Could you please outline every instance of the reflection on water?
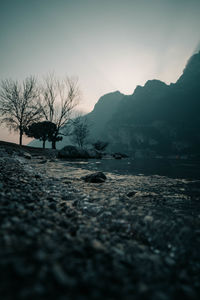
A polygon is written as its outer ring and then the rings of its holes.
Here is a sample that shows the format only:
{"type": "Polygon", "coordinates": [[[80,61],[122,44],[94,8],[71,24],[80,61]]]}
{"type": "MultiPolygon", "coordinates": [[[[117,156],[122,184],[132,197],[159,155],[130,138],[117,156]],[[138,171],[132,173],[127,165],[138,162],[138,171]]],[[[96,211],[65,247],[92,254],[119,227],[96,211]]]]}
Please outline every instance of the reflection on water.
{"type": "Polygon", "coordinates": [[[100,160],[71,161],[66,162],[66,165],[70,165],[76,167],[78,167],[95,171],[99,171],[108,172],[126,175],[154,175],[167,176],[173,178],[199,179],[200,179],[200,162],[181,160],[172,160],[150,159],[124,159],[120,160],[110,159],[104,159],[100,160]]]}

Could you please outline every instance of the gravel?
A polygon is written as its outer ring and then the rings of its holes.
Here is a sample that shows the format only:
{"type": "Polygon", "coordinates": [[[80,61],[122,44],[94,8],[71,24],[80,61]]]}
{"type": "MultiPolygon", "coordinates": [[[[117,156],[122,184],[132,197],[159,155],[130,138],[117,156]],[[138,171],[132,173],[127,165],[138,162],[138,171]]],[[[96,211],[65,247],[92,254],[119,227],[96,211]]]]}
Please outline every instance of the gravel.
{"type": "Polygon", "coordinates": [[[105,183],[87,183],[79,178],[90,173],[89,171],[68,166],[65,170],[61,161],[44,158],[28,158],[8,153],[2,150],[0,161],[0,293],[1,299],[141,299],[199,299],[200,289],[200,262],[199,257],[200,229],[199,181],[188,182],[157,176],[119,176],[111,174],[106,174],[107,179],[105,183]],[[44,164],[40,163],[41,159],[48,160],[44,164]]]}

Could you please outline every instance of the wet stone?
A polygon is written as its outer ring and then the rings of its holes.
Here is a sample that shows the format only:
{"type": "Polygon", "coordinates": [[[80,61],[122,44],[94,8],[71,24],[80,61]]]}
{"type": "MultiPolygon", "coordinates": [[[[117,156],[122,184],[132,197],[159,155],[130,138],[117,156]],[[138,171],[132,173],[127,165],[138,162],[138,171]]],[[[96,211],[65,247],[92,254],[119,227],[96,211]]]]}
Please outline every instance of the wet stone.
{"type": "Polygon", "coordinates": [[[25,152],[23,155],[26,159],[31,159],[32,158],[31,154],[25,152]]]}
{"type": "Polygon", "coordinates": [[[105,182],[105,181],[107,178],[105,174],[101,172],[97,172],[92,174],[90,174],[82,177],[80,178],[86,182],[95,183],[101,183],[105,182]]]}
{"type": "Polygon", "coordinates": [[[132,197],[138,192],[134,191],[132,191],[128,193],[127,196],[128,197],[132,197]]]}

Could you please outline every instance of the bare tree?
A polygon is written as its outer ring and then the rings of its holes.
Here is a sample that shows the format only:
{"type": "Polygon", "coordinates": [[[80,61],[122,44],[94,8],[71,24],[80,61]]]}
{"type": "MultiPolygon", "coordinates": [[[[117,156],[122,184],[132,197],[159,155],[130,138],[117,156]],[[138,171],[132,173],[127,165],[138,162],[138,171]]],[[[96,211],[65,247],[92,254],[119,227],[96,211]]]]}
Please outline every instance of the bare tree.
{"type": "Polygon", "coordinates": [[[41,90],[41,100],[40,102],[43,115],[46,120],[55,123],[57,128],[52,138],[52,148],[56,150],[56,141],[63,139],[59,136],[62,135],[61,128],[63,128],[71,118],[71,114],[75,107],[78,105],[80,97],[80,92],[78,84],[78,79],[68,77],[64,80],[60,80],[56,79],[54,75],[49,75],[46,79],[43,86],[41,90]]]}
{"type": "Polygon", "coordinates": [[[19,131],[19,144],[22,145],[22,139],[24,132],[24,128],[31,124],[31,123],[36,122],[41,119],[41,110],[40,106],[37,101],[38,95],[39,95],[36,80],[34,77],[30,76],[25,79],[22,84],[17,81],[10,79],[2,80],[0,86],[0,122],[5,124],[10,130],[19,131]]]}
{"type": "Polygon", "coordinates": [[[78,116],[73,120],[71,121],[72,125],[71,138],[71,140],[81,148],[83,148],[83,147],[87,142],[88,137],[90,132],[89,128],[89,124],[87,118],[83,116],[78,116]]]}

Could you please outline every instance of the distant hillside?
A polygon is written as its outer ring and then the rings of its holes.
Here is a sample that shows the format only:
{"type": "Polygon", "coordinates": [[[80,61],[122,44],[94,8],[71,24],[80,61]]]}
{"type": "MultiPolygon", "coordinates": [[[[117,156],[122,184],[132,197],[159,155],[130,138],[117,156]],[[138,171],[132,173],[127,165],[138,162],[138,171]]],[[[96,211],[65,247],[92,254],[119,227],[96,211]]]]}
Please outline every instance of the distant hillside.
{"type": "MultiPolygon", "coordinates": [[[[58,150],[63,148],[65,146],[69,144],[72,144],[69,138],[70,137],[64,136],[63,135],[63,139],[62,141],[56,142],[56,147],[58,150]]],[[[42,148],[42,141],[36,140],[31,141],[28,145],[28,146],[42,148]]],[[[52,143],[47,141],[46,140],[46,144],[45,146],[48,150],[48,148],[52,148],[52,143]]]]}
{"type": "MultiPolygon", "coordinates": [[[[117,105],[113,106],[113,113],[110,118],[106,123],[101,121],[101,117],[107,110],[108,103],[104,101],[104,109],[98,109],[100,100],[96,105],[94,124],[94,133],[102,137],[110,142],[110,149],[113,151],[123,151],[131,153],[144,152],[148,155],[155,154],[200,154],[200,132],[199,134],[200,125],[200,52],[190,58],[182,74],[175,84],[168,85],[158,80],[149,80],[143,87],[138,86],[132,95],[116,98],[117,105]],[[98,132],[95,128],[100,128],[98,132]]],[[[112,110],[110,105],[108,111],[112,110]]]]}

